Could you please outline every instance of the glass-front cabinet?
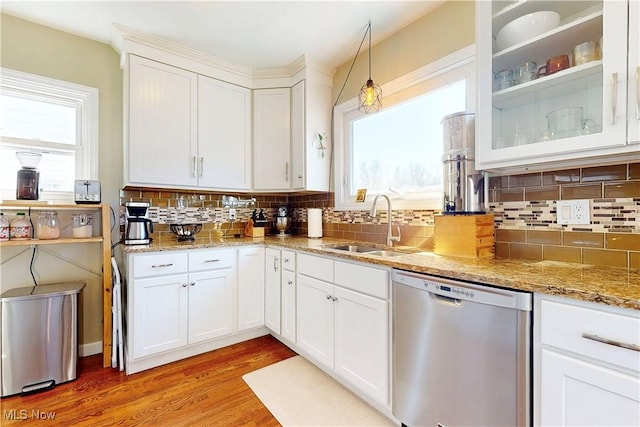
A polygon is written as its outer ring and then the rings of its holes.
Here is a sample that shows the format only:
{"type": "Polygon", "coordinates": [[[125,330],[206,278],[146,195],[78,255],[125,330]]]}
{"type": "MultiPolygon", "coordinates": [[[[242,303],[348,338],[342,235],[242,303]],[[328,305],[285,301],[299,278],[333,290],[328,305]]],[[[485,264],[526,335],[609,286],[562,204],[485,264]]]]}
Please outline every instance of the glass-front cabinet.
{"type": "Polygon", "coordinates": [[[637,75],[631,75],[631,61],[638,62],[638,43],[638,15],[633,1],[519,1],[477,2],[477,27],[478,105],[476,151],[477,168],[484,170],[532,170],[571,164],[593,164],[637,157],[640,151],[637,134],[633,137],[633,119],[637,120],[631,101],[637,94],[637,75]]]}

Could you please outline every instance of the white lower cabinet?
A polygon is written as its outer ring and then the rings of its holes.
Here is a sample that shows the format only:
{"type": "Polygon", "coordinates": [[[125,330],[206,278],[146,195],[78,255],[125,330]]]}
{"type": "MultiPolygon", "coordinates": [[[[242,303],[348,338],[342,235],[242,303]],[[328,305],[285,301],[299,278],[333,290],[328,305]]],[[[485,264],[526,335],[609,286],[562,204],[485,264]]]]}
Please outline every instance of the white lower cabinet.
{"type": "Polygon", "coordinates": [[[334,368],[337,374],[345,378],[382,403],[386,403],[388,398],[389,382],[389,372],[387,368],[389,361],[388,317],[389,302],[336,286],[334,290],[336,301],[335,305],[334,346],[334,368]]]}
{"type": "Polygon", "coordinates": [[[542,391],[542,425],[556,426],[640,426],[640,410],[639,403],[640,383],[638,378],[606,367],[597,363],[593,363],[553,351],[543,349],[541,359],[543,370],[541,380],[542,391]]]}
{"type": "Polygon", "coordinates": [[[265,252],[265,316],[265,326],[275,333],[280,335],[281,315],[280,311],[281,307],[281,259],[280,250],[271,248],[267,248],[265,252]]]}
{"type": "Polygon", "coordinates": [[[296,279],[295,252],[283,250],[281,254],[282,258],[281,293],[281,336],[294,344],[296,340],[296,279]]]}
{"type": "MultiPolygon", "coordinates": [[[[129,374],[265,334],[267,329],[261,328],[261,306],[264,282],[261,273],[248,278],[246,272],[240,276],[242,283],[238,286],[238,249],[210,249],[167,252],[152,252],[127,255],[125,260],[126,278],[126,367],[129,374]],[[245,312],[255,307],[255,300],[259,300],[257,308],[258,313],[251,316],[245,312]],[[236,312],[236,301],[241,301],[236,312]],[[239,333],[241,327],[248,330],[239,333]]],[[[257,258],[252,259],[256,272],[262,271],[264,259],[261,255],[263,248],[257,248],[257,258]]],[[[251,260],[251,248],[243,249],[243,261],[251,260]]]]}
{"type": "Polygon", "coordinates": [[[189,273],[188,338],[188,343],[193,343],[232,334],[232,308],[233,304],[232,293],[235,286],[235,268],[226,268],[224,269],[193,273],[189,273]]]}
{"type": "Polygon", "coordinates": [[[534,321],[535,328],[534,386],[535,390],[534,415],[534,424],[545,426],[640,426],[640,353],[637,349],[625,348],[624,344],[640,345],[640,315],[637,311],[561,298],[536,295],[536,315],[540,321],[534,321]]]}
{"type": "Polygon", "coordinates": [[[265,277],[265,247],[238,248],[238,331],[247,330],[264,325],[265,301],[264,291],[265,277]]]}
{"type": "Polygon", "coordinates": [[[129,347],[132,351],[131,357],[138,358],[187,345],[188,292],[187,287],[188,277],[185,271],[184,274],[134,280],[132,284],[134,306],[130,308],[133,322],[129,324],[129,347]]]}
{"type": "Polygon", "coordinates": [[[390,375],[389,360],[390,348],[389,332],[390,328],[389,279],[388,270],[337,261],[305,254],[298,254],[297,295],[297,345],[304,353],[317,362],[331,369],[358,389],[384,405],[389,403],[390,375]]]}
{"type": "MultiPolygon", "coordinates": [[[[333,370],[334,340],[333,324],[334,314],[334,305],[332,299],[334,286],[329,283],[298,273],[297,278],[298,291],[297,300],[297,345],[307,353],[310,357],[333,370]]],[[[307,255],[300,255],[300,258],[307,255]]]]}

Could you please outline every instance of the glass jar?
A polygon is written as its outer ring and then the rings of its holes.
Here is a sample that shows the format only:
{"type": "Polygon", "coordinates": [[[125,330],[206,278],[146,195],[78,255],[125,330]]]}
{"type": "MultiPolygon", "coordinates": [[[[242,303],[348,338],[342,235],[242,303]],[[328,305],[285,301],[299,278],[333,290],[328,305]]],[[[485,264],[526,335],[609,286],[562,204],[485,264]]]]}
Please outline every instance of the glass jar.
{"type": "Polygon", "coordinates": [[[57,212],[53,211],[42,211],[39,215],[37,225],[37,235],[38,239],[47,240],[52,239],[56,239],[60,237],[60,230],[58,217],[57,212]]]}
{"type": "Polygon", "coordinates": [[[92,237],[92,216],[85,214],[73,214],[72,233],[72,238],[87,238],[92,237]]]}
{"type": "Polygon", "coordinates": [[[0,213],[0,241],[8,241],[10,238],[10,223],[8,219],[4,214],[5,213],[0,213]]]}
{"type": "Polygon", "coordinates": [[[29,219],[25,215],[25,213],[17,213],[17,217],[11,222],[10,227],[10,238],[14,240],[26,240],[31,239],[32,231],[32,227],[29,219]]]}

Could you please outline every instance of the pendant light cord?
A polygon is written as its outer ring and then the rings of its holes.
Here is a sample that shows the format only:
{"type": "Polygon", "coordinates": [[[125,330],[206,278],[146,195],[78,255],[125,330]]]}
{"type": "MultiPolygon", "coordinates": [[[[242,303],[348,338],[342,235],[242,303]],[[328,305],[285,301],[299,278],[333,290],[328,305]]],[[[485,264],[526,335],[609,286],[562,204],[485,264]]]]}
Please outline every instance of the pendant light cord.
{"type": "MultiPolygon", "coordinates": [[[[328,204],[328,198],[331,193],[331,189],[333,177],[334,151],[334,111],[345,88],[363,44],[366,38],[368,31],[370,36],[371,21],[369,21],[368,25],[349,69],[345,78],[342,86],[331,109],[330,128],[330,153],[329,158],[330,162],[329,167],[329,182],[327,196],[327,201],[324,202],[328,204]]],[[[369,76],[370,74],[370,68],[369,70],[369,76]]]]}
{"type": "Polygon", "coordinates": [[[368,80],[371,80],[371,33],[371,21],[369,21],[368,25],[367,30],[369,34],[369,38],[368,55],[368,60],[369,66],[368,71],[369,69],[368,77],[369,75],[368,80]]]}

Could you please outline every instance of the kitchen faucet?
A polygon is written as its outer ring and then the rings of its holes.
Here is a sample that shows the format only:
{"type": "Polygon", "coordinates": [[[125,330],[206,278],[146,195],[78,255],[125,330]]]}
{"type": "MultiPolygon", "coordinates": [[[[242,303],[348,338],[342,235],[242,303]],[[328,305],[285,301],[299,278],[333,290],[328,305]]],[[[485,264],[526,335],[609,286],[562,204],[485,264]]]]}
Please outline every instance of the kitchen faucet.
{"type": "Polygon", "coordinates": [[[380,197],[384,197],[387,201],[388,207],[388,217],[387,238],[386,242],[387,246],[393,246],[393,242],[399,242],[401,237],[400,228],[401,227],[397,226],[398,234],[397,236],[393,236],[392,231],[392,209],[391,202],[388,196],[384,194],[378,194],[373,201],[371,210],[369,214],[371,218],[376,218],[376,206],[377,202],[380,197]]]}

